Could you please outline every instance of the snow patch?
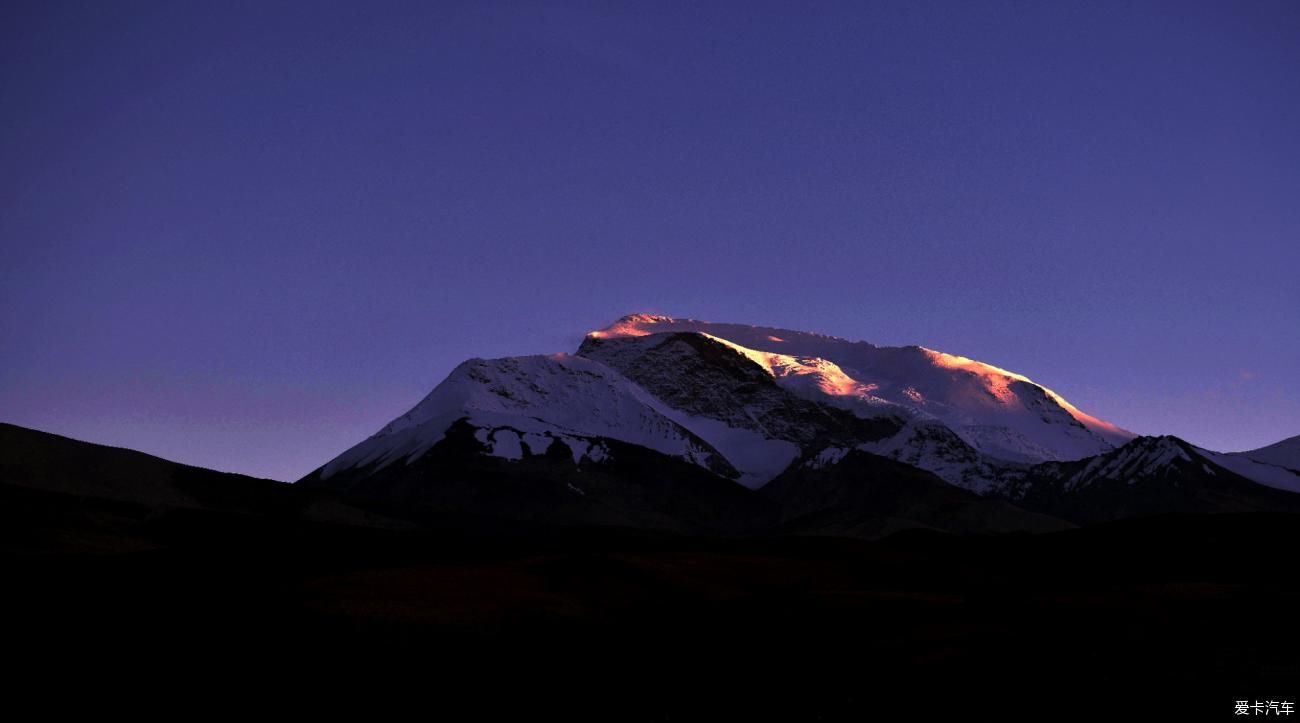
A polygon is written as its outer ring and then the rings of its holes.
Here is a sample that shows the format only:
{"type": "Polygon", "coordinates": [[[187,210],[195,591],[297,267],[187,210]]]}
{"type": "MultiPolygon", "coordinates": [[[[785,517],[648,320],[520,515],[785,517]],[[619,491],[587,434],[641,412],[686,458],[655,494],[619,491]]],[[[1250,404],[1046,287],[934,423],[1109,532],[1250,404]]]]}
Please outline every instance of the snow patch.
{"type": "Polygon", "coordinates": [[[737,482],[750,489],[757,489],[784,471],[799,456],[801,449],[789,441],[769,439],[754,431],[729,426],[721,421],[688,415],[674,410],[666,410],[667,415],[693,432],[724,456],[741,474],[737,482]]]}
{"type": "Polygon", "coordinates": [[[807,460],[802,466],[814,469],[823,469],[835,465],[840,461],[848,454],[849,450],[841,447],[827,447],[819,452],[817,455],[807,460]]]}
{"type": "Polygon", "coordinates": [[[858,445],[858,449],[901,462],[931,472],[950,484],[983,494],[999,484],[1004,468],[983,456],[960,436],[938,421],[921,419],[911,422],[892,437],[858,445]]]}

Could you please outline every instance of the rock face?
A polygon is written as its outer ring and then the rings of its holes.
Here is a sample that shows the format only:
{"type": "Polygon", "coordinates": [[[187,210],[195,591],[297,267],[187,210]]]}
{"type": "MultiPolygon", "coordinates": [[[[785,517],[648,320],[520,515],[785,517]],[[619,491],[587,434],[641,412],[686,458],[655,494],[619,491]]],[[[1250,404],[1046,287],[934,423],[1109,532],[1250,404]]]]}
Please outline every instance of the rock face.
{"type": "Polygon", "coordinates": [[[906,419],[890,410],[867,416],[800,395],[780,383],[770,371],[733,346],[704,334],[690,333],[671,333],[609,339],[589,336],[579,349],[579,355],[604,362],[669,406],[695,418],[719,422],[731,428],[747,430],[767,439],[788,442],[803,451],[835,445],[855,445],[890,437],[903,427],[906,419]]]}

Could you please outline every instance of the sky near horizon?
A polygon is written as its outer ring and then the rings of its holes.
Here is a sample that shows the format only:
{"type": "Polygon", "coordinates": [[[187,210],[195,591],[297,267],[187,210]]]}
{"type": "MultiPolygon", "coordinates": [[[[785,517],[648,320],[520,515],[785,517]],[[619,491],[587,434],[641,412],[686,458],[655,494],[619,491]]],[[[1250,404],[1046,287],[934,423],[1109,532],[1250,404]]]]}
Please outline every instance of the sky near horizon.
{"type": "Polygon", "coordinates": [[[1215,450],[1251,449],[1300,432],[1300,2],[847,2],[843,3],[507,2],[38,2],[6,3],[0,36],[0,420],[224,470],[295,480],[406,411],[463,359],[574,350],[583,334],[633,310],[815,331],[887,345],[919,344],[1024,373],[1090,413],[1142,434],[1174,434],[1215,450]]]}

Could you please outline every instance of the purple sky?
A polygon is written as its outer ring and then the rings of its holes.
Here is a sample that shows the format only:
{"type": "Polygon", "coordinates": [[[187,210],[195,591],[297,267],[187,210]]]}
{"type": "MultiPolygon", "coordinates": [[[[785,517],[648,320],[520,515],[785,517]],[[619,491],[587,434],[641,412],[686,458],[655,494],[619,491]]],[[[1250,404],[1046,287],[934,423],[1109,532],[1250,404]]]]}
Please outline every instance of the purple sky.
{"type": "Polygon", "coordinates": [[[52,2],[6,3],[0,42],[0,420],[222,469],[293,480],[404,412],[464,358],[572,350],[585,332],[633,310],[815,330],[885,344],[920,344],[1010,368],[1053,388],[1084,410],[1141,433],[1173,433],[1214,449],[1243,450],[1300,433],[1300,2],[1144,3],[598,3],[52,2]]]}

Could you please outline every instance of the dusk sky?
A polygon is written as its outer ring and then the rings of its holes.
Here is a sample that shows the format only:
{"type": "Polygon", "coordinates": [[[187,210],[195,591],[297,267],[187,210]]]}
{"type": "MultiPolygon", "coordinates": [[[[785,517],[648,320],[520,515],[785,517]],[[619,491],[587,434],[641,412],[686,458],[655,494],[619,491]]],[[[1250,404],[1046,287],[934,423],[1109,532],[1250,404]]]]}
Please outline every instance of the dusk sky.
{"type": "Polygon", "coordinates": [[[583,334],[633,310],[809,330],[886,345],[919,344],[1009,368],[1053,389],[1085,411],[1142,434],[1174,434],[1216,450],[1247,450],[1300,432],[1300,2],[602,3],[52,2],[6,3],[0,44],[0,420],[224,470],[295,480],[404,412],[465,358],[575,350],[583,334]]]}

